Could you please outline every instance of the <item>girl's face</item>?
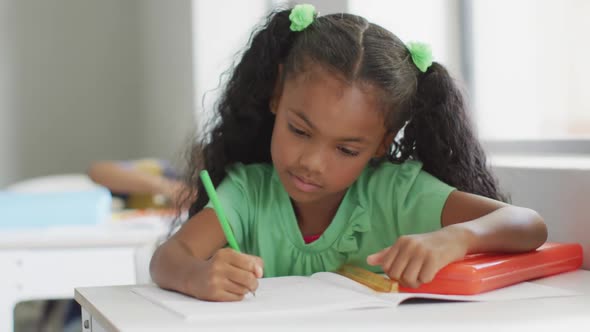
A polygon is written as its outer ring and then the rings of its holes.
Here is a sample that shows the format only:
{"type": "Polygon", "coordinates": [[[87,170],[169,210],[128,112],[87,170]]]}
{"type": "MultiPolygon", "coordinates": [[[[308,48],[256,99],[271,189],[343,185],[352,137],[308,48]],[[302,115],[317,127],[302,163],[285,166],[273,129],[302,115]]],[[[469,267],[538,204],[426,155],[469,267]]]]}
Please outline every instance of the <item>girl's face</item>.
{"type": "Polygon", "coordinates": [[[283,185],[291,198],[298,203],[320,202],[330,198],[340,199],[347,189],[359,176],[371,158],[386,152],[386,130],[373,88],[365,85],[350,85],[331,73],[316,66],[306,72],[286,80],[270,108],[276,115],[271,144],[271,152],[273,163],[283,185]]]}

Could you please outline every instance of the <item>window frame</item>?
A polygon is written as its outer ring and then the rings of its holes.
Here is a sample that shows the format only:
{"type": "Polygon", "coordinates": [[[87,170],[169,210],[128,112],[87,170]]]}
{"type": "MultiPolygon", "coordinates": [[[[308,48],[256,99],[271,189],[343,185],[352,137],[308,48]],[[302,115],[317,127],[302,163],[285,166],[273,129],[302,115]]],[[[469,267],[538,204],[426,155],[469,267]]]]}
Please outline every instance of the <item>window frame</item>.
{"type": "MultiPolygon", "coordinates": [[[[576,138],[526,139],[488,139],[479,137],[480,141],[487,153],[496,154],[553,155],[560,154],[590,155],[590,137],[586,138],[574,137],[576,138]]],[[[473,17],[472,13],[474,0],[459,0],[459,15],[460,59],[460,63],[464,84],[472,99],[477,98],[474,84],[473,61],[473,17]]],[[[478,112],[474,108],[470,107],[475,127],[479,126],[475,119],[478,112]]]]}

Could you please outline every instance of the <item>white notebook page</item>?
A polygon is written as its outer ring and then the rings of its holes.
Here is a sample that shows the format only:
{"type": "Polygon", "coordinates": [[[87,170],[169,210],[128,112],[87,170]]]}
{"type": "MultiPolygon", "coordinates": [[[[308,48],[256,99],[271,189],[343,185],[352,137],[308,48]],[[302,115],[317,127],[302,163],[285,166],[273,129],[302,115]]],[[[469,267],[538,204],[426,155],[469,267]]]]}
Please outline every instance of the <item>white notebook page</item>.
{"type": "Polygon", "coordinates": [[[373,296],[353,291],[308,277],[291,276],[287,277],[259,279],[259,287],[256,291],[256,296],[249,295],[241,302],[213,302],[203,301],[174,292],[163,290],[153,286],[149,286],[133,288],[134,292],[188,320],[217,319],[236,318],[242,316],[251,317],[258,314],[263,315],[271,315],[305,313],[313,313],[360,308],[381,307],[394,306],[395,304],[373,296]]]}
{"type": "Polygon", "coordinates": [[[256,296],[247,295],[245,299],[239,302],[211,302],[199,300],[179,293],[163,290],[154,286],[146,286],[133,288],[133,292],[187,320],[209,320],[248,317],[253,317],[257,315],[308,314],[343,310],[373,308],[378,307],[394,307],[408,299],[415,298],[466,301],[504,301],[533,298],[568,296],[579,295],[575,292],[533,283],[525,282],[481,294],[464,296],[458,295],[445,295],[414,293],[380,293],[372,290],[349,279],[333,273],[326,273],[322,272],[309,277],[295,276],[259,279],[259,287],[256,292],[256,296]]]}

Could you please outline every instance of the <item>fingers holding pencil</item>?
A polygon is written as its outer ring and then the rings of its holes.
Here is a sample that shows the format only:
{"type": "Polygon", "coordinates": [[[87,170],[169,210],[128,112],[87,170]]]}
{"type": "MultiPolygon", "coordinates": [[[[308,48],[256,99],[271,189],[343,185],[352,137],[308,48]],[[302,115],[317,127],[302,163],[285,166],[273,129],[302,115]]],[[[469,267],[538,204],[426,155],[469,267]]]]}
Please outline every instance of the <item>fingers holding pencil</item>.
{"type": "Polygon", "coordinates": [[[263,274],[263,261],[260,257],[232,252],[228,252],[230,265],[234,268],[228,271],[228,277],[234,282],[248,288],[255,296],[255,292],[258,287],[258,278],[262,278],[263,274]]]}
{"type": "Polygon", "coordinates": [[[217,251],[206,263],[202,268],[195,271],[199,275],[194,275],[190,278],[193,284],[194,296],[201,299],[212,301],[241,301],[248,292],[254,293],[258,287],[258,278],[262,277],[263,263],[260,257],[239,253],[234,250],[228,248],[224,248],[217,251]]]}

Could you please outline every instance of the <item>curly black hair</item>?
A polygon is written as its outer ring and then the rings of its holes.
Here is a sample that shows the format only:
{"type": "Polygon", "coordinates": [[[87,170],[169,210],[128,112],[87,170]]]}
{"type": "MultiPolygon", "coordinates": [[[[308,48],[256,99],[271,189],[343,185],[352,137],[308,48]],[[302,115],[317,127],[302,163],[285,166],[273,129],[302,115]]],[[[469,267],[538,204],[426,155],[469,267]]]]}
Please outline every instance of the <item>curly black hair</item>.
{"type": "MultiPolygon", "coordinates": [[[[264,24],[253,33],[241,58],[230,73],[222,95],[216,105],[211,130],[191,148],[188,180],[197,193],[204,193],[204,188],[199,178],[199,171],[207,169],[216,187],[226,175],[226,167],[234,163],[271,163],[270,147],[274,118],[269,106],[276,84],[306,71],[310,64],[318,64],[351,82],[366,83],[377,88],[384,111],[385,125],[390,133],[402,133],[393,141],[385,162],[401,163],[411,158],[423,162],[423,169],[442,181],[463,191],[499,200],[506,200],[486,163],[486,157],[469,120],[464,99],[460,90],[445,68],[435,61],[424,74],[416,67],[405,44],[391,32],[359,16],[348,14],[332,14],[319,17],[303,32],[290,31],[289,9],[271,13],[264,24]],[[279,76],[279,65],[283,68],[279,76]]],[[[188,215],[191,216],[202,210],[208,200],[206,195],[200,194],[192,204],[188,215]]]]}

